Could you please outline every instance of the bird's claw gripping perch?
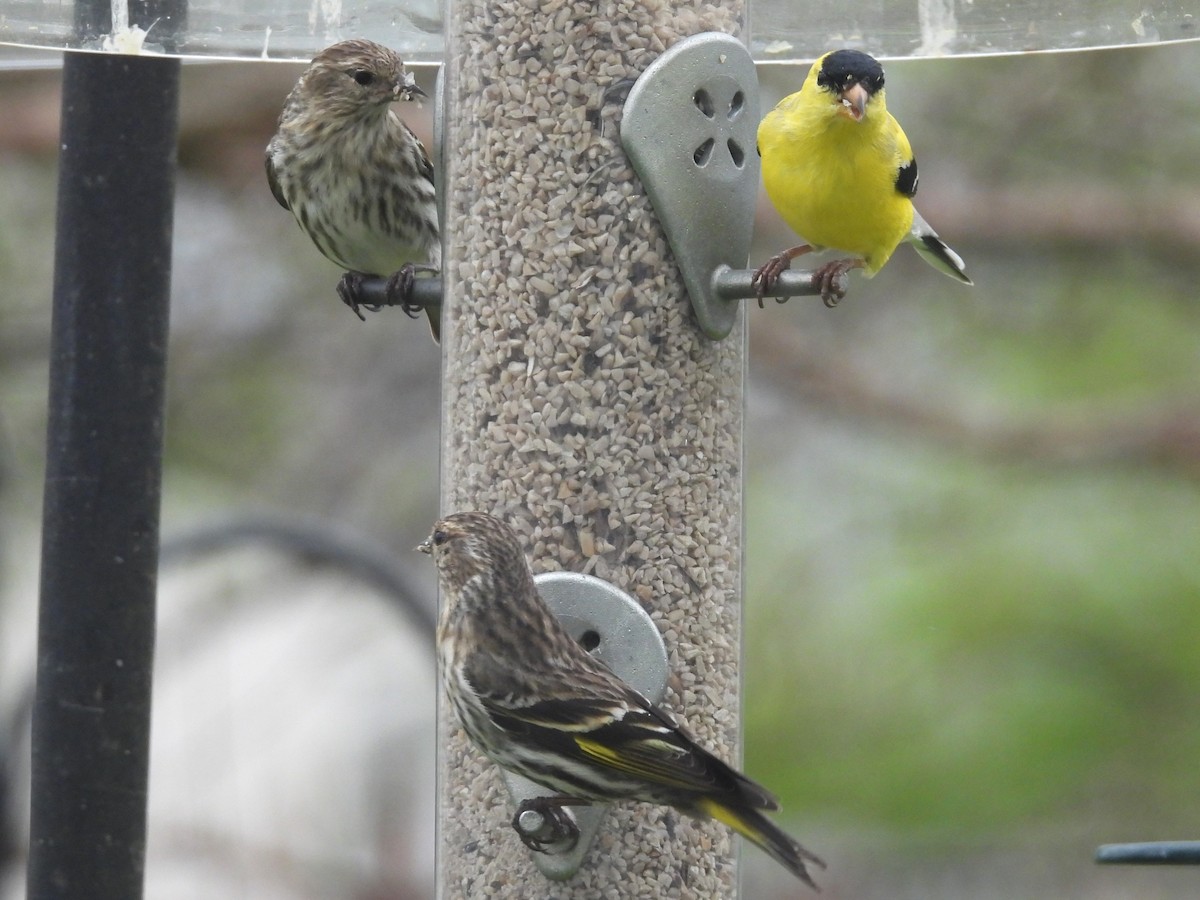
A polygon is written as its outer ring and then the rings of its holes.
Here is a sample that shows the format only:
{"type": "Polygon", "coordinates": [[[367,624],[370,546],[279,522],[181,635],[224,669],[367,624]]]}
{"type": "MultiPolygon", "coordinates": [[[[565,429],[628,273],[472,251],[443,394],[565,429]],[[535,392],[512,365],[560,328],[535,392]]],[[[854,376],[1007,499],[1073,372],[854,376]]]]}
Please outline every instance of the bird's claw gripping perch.
{"type": "Polygon", "coordinates": [[[851,269],[861,267],[863,261],[851,258],[831,261],[814,270],[812,278],[813,286],[819,288],[824,305],[832,310],[840,300],[844,298],[846,293],[845,276],[851,269]]]}
{"type": "MultiPolygon", "coordinates": [[[[424,309],[421,304],[413,300],[412,296],[416,273],[418,266],[408,262],[387,279],[386,294],[389,305],[398,306],[411,318],[417,318],[424,309]]],[[[420,266],[422,270],[436,270],[426,266],[420,266]]]]}
{"type": "MultiPolygon", "coordinates": [[[[771,289],[782,273],[790,268],[792,257],[788,251],[783,251],[767,260],[753,275],[751,283],[756,290],[759,308],[763,308],[765,292],[771,289]]],[[[779,304],[787,301],[786,297],[775,298],[779,304]]]]}
{"type": "MultiPolygon", "coordinates": [[[[847,289],[845,276],[851,269],[863,267],[863,260],[854,258],[847,258],[829,262],[813,270],[811,283],[819,292],[824,304],[828,308],[833,308],[845,296],[847,289]]],[[[759,307],[763,308],[763,302],[766,292],[772,289],[782,273],[790,268],[792,259],[801,252],[806,252],[808,247],[782,251],[769,259],[752,275],[751,284],[756,290],[759,307]]],[[[789,297],[777,297],[776,302],[785,303],[789,297]]]]}
{"type": "Polygon", "coordinates": [[[361,310],[376,312],[386,306],[400,307],[410,318],[416,318],[425,309],[422,303],[413,298],[417,272],[438,272],[437,267],[408,263],[384,280],[381,299],[378,284],[382,279],[356,272],[345,272],[337,285],[337,295],[361,320],[365,320],[361,310]],[[368,289],[367,281],[373,282],[368,289]]]}
{"type": "Polygon", "coordinates": [[[526,847],[535,852],[569,852],[578,842],[580,835],[578,826],[566,807],[573,805],[588,805],[586,801],[569,797],[534,797],[522,801],[513,817],[511,824],[526,847]]]}
{"type": "Polygon", "coordinates": [[[365,321],[365,317],[360,310],[364,309],[373,312],[378,312],[381,308],[380,304],[363,301],[363,284],[365,276],[360,273],[347,271],[343,274],[337,285],[336,290],[338,296],[344,304],[348,306],[360,320],[365,321]]]}

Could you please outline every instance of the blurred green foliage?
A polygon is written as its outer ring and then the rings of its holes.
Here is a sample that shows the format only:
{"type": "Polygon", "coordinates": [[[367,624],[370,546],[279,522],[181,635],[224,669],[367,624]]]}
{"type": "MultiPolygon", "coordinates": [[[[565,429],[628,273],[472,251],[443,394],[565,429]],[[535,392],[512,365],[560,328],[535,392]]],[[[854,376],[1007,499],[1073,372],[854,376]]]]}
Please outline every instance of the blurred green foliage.
{"type": "MultiPolygon", "coordinates": [[[[1165,236],[1139,227],[1156,202],[1200,197],[1200,45],[1077,54],[888,65],[888,99],[922,160],[920,206],[961,211],[955,197],[1048,196],[1045,210],[1032,205],[1029,241],[1007,225],[991,233],[985,208],[962,233],[944,215],[931,221],[965,258],[978,286],[965,292],[899,252],[874,281],[856,283],[838,309],[767,310],[800,330],[831,385],[816,394],[773,375],[770,363],[752,355],[750,372],[763,378],[772,431],[748,433],[747,769],[778,791],[793,821],[861,832],[883,829],[902,845],[923,841],[934,856],[962,845],[1017,846],[1039,831],[1071,836],[1057,850],[1086,866],[1088,849],[1106,841],[1195,837],[1200,745],[1200,366],[1200,227],[1165,236]],[[1120,243],[1100,242],[1089,232],[1055,233],[1063,185],[1082,205],[1101,195],[1120,243]]],[[[1156,893],[1145,885],[1127,896],[1189,896],[1176,882],[1156,893]]],[[[776,97],[802,75],[771,70],[776,97]]],[[[1029,895],[1018,874],[1008,896],[1055,895],[1044,887],[1029,895]]]]}

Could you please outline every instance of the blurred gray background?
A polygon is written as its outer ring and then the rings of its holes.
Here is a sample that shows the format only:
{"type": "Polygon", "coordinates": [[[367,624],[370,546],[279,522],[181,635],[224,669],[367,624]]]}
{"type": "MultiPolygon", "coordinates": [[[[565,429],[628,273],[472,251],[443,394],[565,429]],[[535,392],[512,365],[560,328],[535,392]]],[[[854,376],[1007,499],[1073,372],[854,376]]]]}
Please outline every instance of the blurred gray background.
{"type": "MultiPolygon", "coordinates": [[[[1197,874],[1189,869],[1099,869],[1090,858],[1100,842],[1197,837],[1200,733],[1200,343],[1200,46],[1182,45],[1058,55],[888,64],[888,103],[912,141],[922,171],[918,208],[967,263],[974,289],[936,274],[904,246],[872,282],[852,276],[850,295],[832,312],[811,299],[751,308],[747,423],[746,770],[781,796],[785,825],[828,860],[826,898],[1194,898],[1197,874]]],[[[167,558],[161,583],[148,898],[426,898],[431,896],[434,663],[429,633],[349,561],[258,540],[232,541],[203,553],[167,558]]],[[[337,275],[269,195],[261,155],[299,66],[247,63],[185,66],[177,203],[163,528],[168,543],[249,516],[312,526],[381,550],[427,607],[433,603],[432,567],[411,551],[437,514],[439,355],[424,325],[389,309],[360,322],[333,296],[337,275]]],[[[54,219],[59,73],[0,72],[0,707],[0,739],[12,776],[0,897],[20,896],[24,716],[32,674],[54,219]]],[[[796,886],[761,853],[744,853],[747,898],[794,896],[796,886]]],[[[795,241],[763,199],[752,265],[795,241]]],[[[764,110],[800,85],[804,69],[762,68],[764,110]]],[[[430,107],[403,113],[428,142],[430,107]]]]}

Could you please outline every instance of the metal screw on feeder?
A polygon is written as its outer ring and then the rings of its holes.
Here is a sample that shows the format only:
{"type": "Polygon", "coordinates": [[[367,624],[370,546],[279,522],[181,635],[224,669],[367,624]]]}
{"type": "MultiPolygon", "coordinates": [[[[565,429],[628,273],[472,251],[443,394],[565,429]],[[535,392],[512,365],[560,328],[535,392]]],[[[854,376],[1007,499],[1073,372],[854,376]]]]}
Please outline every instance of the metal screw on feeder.
{"type": "MultiPolygon", "coordinates": [[[[529,808],[520,808],[513,821],[514,827],[527,841],[531,840],[546,844],[553,841],[558,831],[553,821],[541,811],[529,808]]],[[[579,842],[581,832],[563,839],[566,846],[559,848],[550,845],[543,850],[544,858],[573,850],[579,842]]],[[[578,824],[568,808],[563,808],[563,814],[569,817],[577,830],[578,824]]]]}

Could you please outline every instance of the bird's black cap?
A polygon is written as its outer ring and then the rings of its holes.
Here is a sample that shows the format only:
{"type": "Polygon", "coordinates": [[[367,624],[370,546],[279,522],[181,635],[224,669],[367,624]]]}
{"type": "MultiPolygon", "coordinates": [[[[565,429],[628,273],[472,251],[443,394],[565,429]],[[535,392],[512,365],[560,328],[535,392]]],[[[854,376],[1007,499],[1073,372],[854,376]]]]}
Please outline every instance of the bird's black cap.
{"type": "Polygon", "coordinates": [[[825,57],[816,82],[822,88],[839,92],[856,83],[861,84],[868,94],[873,95],[884,87],[884,71],[882,65],[868,54],[855,50],[844,49],[831,52],[825,57]]]}

